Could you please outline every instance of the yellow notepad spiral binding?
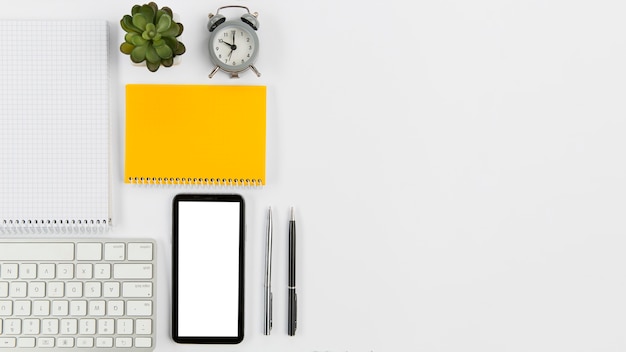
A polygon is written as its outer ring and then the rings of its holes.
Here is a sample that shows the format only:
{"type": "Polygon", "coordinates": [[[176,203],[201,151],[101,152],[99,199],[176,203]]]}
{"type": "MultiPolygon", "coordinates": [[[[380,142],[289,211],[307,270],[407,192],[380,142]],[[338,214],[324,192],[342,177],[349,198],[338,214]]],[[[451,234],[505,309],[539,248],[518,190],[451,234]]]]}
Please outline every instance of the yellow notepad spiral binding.
{"type": "Polygon", "coordinates": [[[165,85],[143,84],[132,84],[126,86],[126,135],[125,158],[125,182],[132,184],[242,186],[261,186],[265,184],[266,120],[266,86],[165,85]]]}

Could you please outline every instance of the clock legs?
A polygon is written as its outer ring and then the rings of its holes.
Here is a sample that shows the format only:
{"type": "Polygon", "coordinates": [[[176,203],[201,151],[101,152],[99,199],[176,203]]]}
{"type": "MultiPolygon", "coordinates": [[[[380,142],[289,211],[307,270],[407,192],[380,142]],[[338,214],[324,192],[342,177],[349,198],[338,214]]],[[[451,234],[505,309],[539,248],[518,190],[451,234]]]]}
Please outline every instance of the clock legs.
{"type": "Polygon", "coordinates": [[[257,76],[258,77],[262,76],[261,75],[259,71],[252,65],[250,65],[250,67],[254,72],[257,76]]]}
{"type": "MultiPolygon", "coordinates": [[[[216,66],[211,72],[208,77],[211,78],[220,70],[220,66],[216,66]]],[[[261,73],[252,65],[250,65],[249,67],[259,78],[261,75],[261,73]]],[[[231,72],[225,71],[231,74],[231,78],[239,78],[239,72],[231,72]]]]}
{"type": "Polygon", "coordinates": [[[208,77],[211,78],[219,71],[219,66],[216,66],[213,70],[209,75],[208,77]]]}

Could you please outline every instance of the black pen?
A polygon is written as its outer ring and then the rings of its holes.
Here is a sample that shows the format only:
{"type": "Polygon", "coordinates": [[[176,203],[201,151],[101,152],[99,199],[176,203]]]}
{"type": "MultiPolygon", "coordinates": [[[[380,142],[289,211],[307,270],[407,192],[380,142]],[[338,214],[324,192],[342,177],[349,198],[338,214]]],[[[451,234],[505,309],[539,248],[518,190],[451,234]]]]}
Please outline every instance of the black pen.
{"type": "Polygon", "coordinates": [[[288,283],[288,335],[294,336],[297,326],[297,305],[296,282],[296,226],[294,213],[294,209],[292,206],[289,224],[289,265],[288,276],[289,274],[288,283]]]}

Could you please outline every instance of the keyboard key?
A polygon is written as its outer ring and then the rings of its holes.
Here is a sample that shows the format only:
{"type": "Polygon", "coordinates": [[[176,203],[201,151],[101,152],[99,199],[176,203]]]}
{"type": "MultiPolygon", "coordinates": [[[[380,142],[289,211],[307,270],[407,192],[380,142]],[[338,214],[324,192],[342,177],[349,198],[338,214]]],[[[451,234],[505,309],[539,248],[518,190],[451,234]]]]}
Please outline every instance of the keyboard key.
{"type": "Polygon", "coordinates": [[[74,259],[74,243],[64,243],[54,242],[50,243],[42,242],[4,242],[0,248],[0,257],[4,261],[68,261],[74,259]]]}
{"type": "Polygon", "coordinates": [[[31,348],[35,347],[35,343],[36,339],[33,337],[25,337],[21,338],[18,338],[17,341],[17,347],[24,348],[31,348]]]}
{"type": "Polygon", "coordinates": [[[59,321],[56,319],[43,319],[42,322],[42,331],[44,335],[55,335],[59,333],[59,321]]]}
{"type": "Polygon", "coordinates": [[[152,339],[150,338],[136,338],[135,341],[135,347],[144,348],[151,348],[152,346],[152,339]]]}
{"type": "Polygon", "coordinates": [[[76,269],[76,275],[77,279],[91,279],[93,274],[92,275],[93,268],[92,264],[82,263],[81,264],[77,264],[76,269]]]}
{"type": "Polygon", "coordinates": [[[91,300],[93,301],[89,301],[89,309],[88,314],[94,316],[104,316],[105,314],[105,310],[106,302],[104,301],[99,300],[95,301],[91,300]]]}
{"type": "Polygon", "coordinates": [[[131,319],[118,319],[117,324],[116,330],[117,334],[122,335],[129,335],[133,333],[133,320],[131,319]]]}
{"type": "MultiPolygon", "coordinates": [[[[81,319],[79,323],[79,334],[82,335],[92,335],[96,333],[96,320],[94,319],[81,319]]],[[[93,344],[93,341],[90,342],[93,344]]]]}
{"type": "Polygon", "coordinates": [[[94,278],[99,279],[110,279],[111,271],[111,265],[109,264],[95,264],[94,271],[94,278]]]}
{"type": "Polygon", "coordinates": [[[69,311],[69,301],[62,300],[58,300],[56,301],[52,301],[52,315],[55,316],[67,316],[69,311]]]}
{"type": "Polygon", "coordinates": [[[80,348],[92,348],[94,345],[94,339],[90,337],[78,337],[76,341],[76,346],[80,348]]]}
{"type": "Polygon", "coordinates": [[[61,337],[57,339],[57,346],[63,348],[69,348],[74,347],[74,338],[68,337],[61,337]]]}
{"type": "Polygon", "coordinates": [[[120,286],[119,282],[106,282],[104,283],[103,292],[103,296],[109,298],[121,297],[120,296],[120,286]]]}
{"type": "Polygon", "coordinates": [[[39,339],[38,337],[37,344],[38,346],[44,348],[51,348],[55,346],[55,339],[50,337],[40,337],[39,339]]]}
{"type": "Polygon", "coordinates": [[[136,319],[135,323],[136,325],[135,330],[136,334],[141,335],[150,335],[152,332],[152,323],[151,319],[136,319]]]}
{"type": "Polygon", "coordinates": [[[109,316],[123,316],[124,314],[124,301],[108,301],[107,310],[109,316]]]}
{"type": "Polygon", "coordinates": [[[72,264],[58,264],[57,269],[57,278],[60,279],[73,279],[74,277],[74,265],[72,264]]]}
{"type": "Polygon", "coordinates": [[[152,243],[128,243],[128,261],[148,261],[152,260],[152,253],[153,249],[152,247],[152,243]]]}
{"type": "Polygon", "coordinates": [[[12,337],[0,337],[0,348],[12,348],[16,347],[16,339],[12,337]]]}
{"type": "Polygon", "coordinates": [[[30,316],[31,312],[31,302],[27,300],[18,300],[14,302],[14,308],[13,315],[16,316],[30,316]]]}
{"type": "Polygon", "coordinates": [[[102,286],[101,282],[89,282],[85,283],[85,297],[92,298],[97,298],[102,296],[102,291],[101,286],[102,286]]]}
{"type": "Polygon", "coordinates": [[[76,259],[80,261],[97,261],[101,260],[102,256],[102,243],[78,243],[76,247],[76,259]]]}
{"type": "Polygon", "coordinates": [[[152,315],[152,301],[127,301],[127,316],[148,316],[152,315]]]}
{"type": "Polygon", "coordinates": [[[9,296],[15,298],[22,298],[27,296],[27,286],[26,282],[12,282],[9,287],[9,296]]]}
{"type": "Polygon", "coordinates": [[[101,335],[113,335],[114,333],[114,320],[112,319],[101,319],[97,320],[97,333],[101,335]]]}
{"type": "Polygon", "coordinates": [[[119,337],[115,339],[115,347],[120,348],[125,348],[132,347],[132,338],[123,337],[119,337]]]}
{"type": "Polygon", "coordinates": [[[18,265],[14,263],[7,263],[0,266],[0,278],[9,280],[10,279],[17,279],[18,275],[18,265]]]}
{"type": "Polygon", "coordinates": [[[41,298],[45,297],[45,282],[31,282],[28,286],[28,297],[35,298],[41,298]]]}
{"type": "Polygon", "coordinates": [[[122,296],[126,298],[147,298],[152,297],[152,283],[148,282],[124,282],[122,285],[122,296]]]}
{"type": "Polygon", "coordinates": [[[121,261],[125,259],[125,247],[124,243],[106,243],[105,246],[105,260],[110,261],[121,261]]]}
{"type": "Polygon", "coordinates": [[[13,308],[13,301],[0,301],[0,316],[11,316],[13,311],[12,306],[13,308]]]}
{"type": "Polygon", "coordinates": [[[73,335],[77,334],[78,328],[78,323],[77,319],[61,319],[60,324],[60,334],[65,335],[73,335]]]}
{"type": "Polygon", "coordinates": [[[99,337],[101,338],[96,338],[96,347],[103,348],[109,348],[113,347],[113,339],[109,337],[99,337]]]}
{"type": "Polygon", "coordinates": [[[65,286],[63,282],[50,282],[48,285],[48,297],[53,298],[60,298],[64,296],[64,288],[65,286]]]}
{"type": "Polygon", "coordinates": [[[76,301],[71,301],[70,304],[70,315],[75,316],[85,316],[87,313],[87,301],[82,300],[78,300],[76,301]]]}
{"type": "Polygon", "coordinates": [[[37,272],[37,265],[32,263],[24,263],[19,266],[19,275],[20,279],[32,279],[36,278],[37,272]]]}
{"type": "Polygon", "coordinates": [[[21,334],[22,328],[20,319],[10,318],[6,318],[8,319],[4,319],[3,326],[3,334],[6,335],[17,335],[21,334]]]}
{"type": "Polygon", "coordinates": [[[45,263],[41,264],[40,263],[38,270],[39,270],[38,277],[41,279],[54,279],[55,277],[55,264],[45,263]]]}
{"type": "Polygon", "coordinates": [[[79,298],[83,296],[83,291],[82,282],[68,282],[65,287],[66,291],[66,297],[71,298],[79,298]]]}
{"type": "Polygon", "coordinates": [[[33,308],[32,313],[33,311],[33,316],[48,316],[49,314],[50,306],[50,302],[46,300],[37,300],[33,302],[33,308]]]}
{"type": "Polygon", "coordinates": [[[114,279],[152,279],[152,264],[114,264],[114,279]]]}
{"type": "MultiPolygon", "coordinates": [[[[26,335],[35,335],[40,333],[40,323],[39,319],[24,319],[23,324],[23,333],[26,335]]],[[[19,342],[18,340],[18,344],[19,346],[19,342]]],[[[34,339],[33,342],[34,344],[34,339]]]]}

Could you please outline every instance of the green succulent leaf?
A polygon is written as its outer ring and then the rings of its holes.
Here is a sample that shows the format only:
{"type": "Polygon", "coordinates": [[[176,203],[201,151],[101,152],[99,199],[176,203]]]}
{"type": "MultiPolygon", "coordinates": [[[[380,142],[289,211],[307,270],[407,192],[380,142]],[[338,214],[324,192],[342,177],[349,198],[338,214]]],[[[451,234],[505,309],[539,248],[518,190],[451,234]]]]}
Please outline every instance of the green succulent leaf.
{"type": "Polygon", "coordinates": [[[148,45],[143,45],[145,46],[136,46],[132,51],[130,54],[131,60],[136,63],[140,63],[146,59],[146,54],[148,49],[148,45]]]}
{"type": "Polygon", "coordinates": [[[162,15],[158,21],[156,26],[156,30],[161,33],[167,31],[165,30],[169,29],[172,23],[172,19],[169,15],[165,14],[163,15],[162,15]]]}
{"type": "Polygon", "coordinates": [[[159,9],[156,11],[155,18],[155,24],[156,22],[157,24],[160,19],[162,15],[166,14],[166,12],[161,9],[159,9]]]}
{"type": "Polygon", "coordinates": [[[185,53],[186,49],[183,43],[179,41],[178,44],[174,50],[174,55],[181,55],[185,53]]]}
{"type": "Polygon", "coordinates": [[[132,17],[129,15],[124,15],[120,22],[121,27],[127,32],[131,32],[140,33],[142,32],[142,30],[135,26],[132,22],[132,17]]]}
{"type": "Polygon", "coordinates": [[[184,27],[182,23],[177,23],[177,24],[179,28],[178,34],[174,35],[177,37],[181,35],[183,31],[184,27]]]}
{"type": "Polygon", "coordinates": [[[172,66],[174,61],[173,56],[172,58],[164,59],[161,62],[162,65],[166,67],[170,67],[172,66]]]}
{"type": "Polygon", "coordinates": [[[142,31],[144,31],[146,26],[148,22],[145,16],[141,13],[136,13],[138,14],[133,15],[132,20],[133,25],[140,29],[142,31]]]}
{"type": "Polygon", "coordinates": [[[144,5],[142,5],[139,12],[140,13],[144,16],[145,16],[147,22],[149,23],[153,23],[154,21],[154,17],[156,12],[153,7],[148,4],[144,5]]]}
{"type": "Polygon", "coordinates": [[[134,5],[131,10],[131,15],[134,15],[139,12],[139,11],[141,7],[141,5],[134,5]]]}
{"type": "Polygon", "coordinates": [[[155,63],[160,63],[161,59],[157,53],[155,48],[151,45],[149,45],[146,52],[145,57],[148,62],[155,63]]]}
{"type": "Polygon", "coordinates": [[[172,10],[168,7],[163,7],[161,10],[165,11],[169,16],[173,18],[173,14],[172,10]]]}
{"type": "Polygon", "coordinates": [[[136,46],[146,45],[148,41],[144,39],[143,38],[141,35],[135,34],[132,38],[131,40],[127,40],[127,41],[136,46]]]}
{"type": "Polygon", "coordinates": [[[158,10],[158,6],[155,2],[151,2],[147,4],[149,5],[147,6],[149,6],[154,10],[152,11],[156,14],[159,9],[158,10]]]}
{"type": "Polygon", "coordinates": [[[160,32],[163,37],[177,37],[179,32],[182,28],[181,24],[180,24],[176,22],[172,21],[171,24],[167,30],[160,32]]]}
{"type": "Polygon", "coordinates": [[[163,43],[163,45],[158,46],[154,46],[156,52],[161,59],[168,59],[173,57],[173,49],[163,43]]]}
{"type": "Polygon", "coordinates": [[[127,55],[130,55],[135,46],[127,42],[125,42],[121,44],[120,49],[121,52],[127,55]]]}
{"type": "Polygon", "coordinates": [[[168,45],[170,48],[175,49],[178,45],[179,43],[177,39],[172,37],[162,37],[162,39],[166,45],[168,45]]]}
{"type": "Polygon", "coordinates": [[[160,62],[150,63],[152,62],[146,62],[146,65],[148,69],[152,72],[153,72],[157,71],[160,66],[160,62]]]}
{"type": "Polygon", "coordinates": [[[124,37],[125,41],[131,43],[133,42],[133,38],[140,37],[140,35],[134,32],[127,32],[124,37]]]}
{"type": "Polygon", "coordinates": [[[151,41],[160,40],[161,38],[161,34],[157,32],[155,25],[151,23],[146,24],[146,29],[142,34],[142,38],[146,40],[153,40],[151,41]]]}

